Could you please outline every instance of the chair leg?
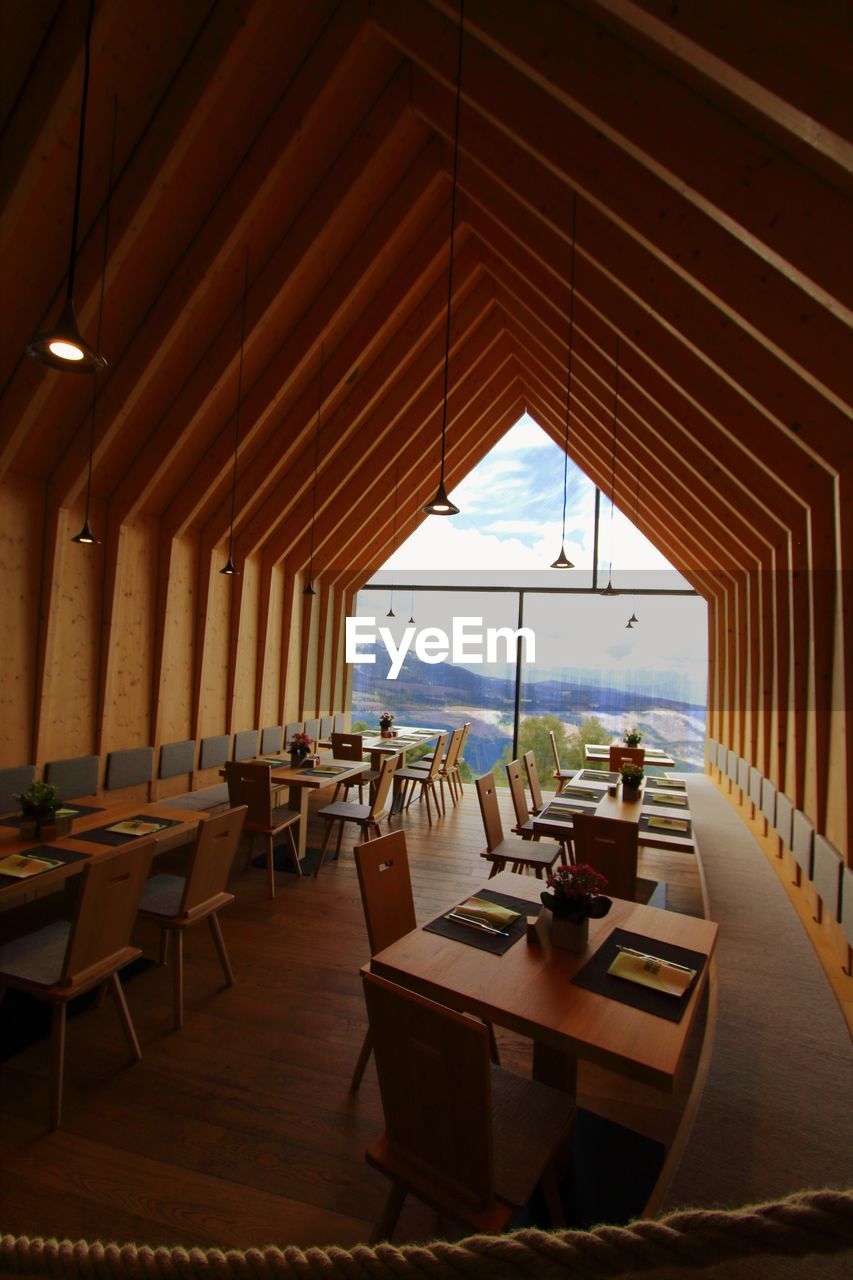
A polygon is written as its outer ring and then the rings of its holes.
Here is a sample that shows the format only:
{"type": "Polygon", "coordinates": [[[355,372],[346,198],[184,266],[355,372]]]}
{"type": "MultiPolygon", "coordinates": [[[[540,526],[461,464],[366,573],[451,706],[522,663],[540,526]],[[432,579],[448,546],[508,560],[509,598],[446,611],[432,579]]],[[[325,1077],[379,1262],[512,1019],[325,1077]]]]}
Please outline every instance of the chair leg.
{"type": "Polygon", "coordinates": [[[353,1074],[350,1087],[352,1091],[357,1091],[359,1087],[371,1054],[373,1049],[373,1037],[370,1029],[368,1026],[353,1074]]]}
{"type": "Polygon", "coordinates": [[[59,1127],[61,1120],[63,1093],[65,1047],[66,1003],[60,1002],[52,1006],[50,1090],[50,1127],[53,1131],[59,1127]]]}
{"type": "Polygon", "coordinates": [[[255,840],[254,835],[250,834],[247,839],[247,848],[246,859],[244,865],[244,870],[248,870],[250,868],[253,855],[255,840]]]}
{"type": "Polygon", "coordinates": [[[339,857],[342,844],[342,840],[344,831],[344,822],[340,820],[335,852],[336,859],[339,857]]]}
{"type": "Polygon", "coordinates": [[[432,817],[430,801],[430,794],[431,788],[428,782],[421,787],[421,798],[425,800],[428,817],[428,823],[431,828],[432,825],[432,817]]]}
{"type": "Polygon", "coordinates": [[[173,991],[174,1025],[175,1029],[182,1029],[183,1023],[183,931],[179,929],[175,931],[173,950],[173,991]]]}
{"type": "Polygon", "coordinates": [[[158,961],[159,967],[164,967],[168,961],[169,939],[169,931],[163,927],[160,932],[160,941],[158,961]]]}
{"type": "Polygon", "coordinates": [[[268,895],[270,899],[274,898],[275,892],[274,844],[272,834],[266,836],[267,848],[267,855],[266,859],[267,865],[268,895]]]}
{"type": "Polygon", "coordinates": [[[334,820],[326,818],[326,830],[324,838],[313,874],[314,878],[317,878],[321,866],[322,866],[331,837],[334,820]]]}
{"type": "Polygon", "coordinates": [[[402,1183],[394,1182],[391,1188],[380,1218],[370,1238],[370,1244],[376,1244],[391,1237],[394,1231],[407,1195],[407,1189],[402,1183]]]}
{"type": "Polygon", "coordinates": [[[292,859],[297,877],[302,877],[303,873],[299,859],[298,848],[293,832],[292,826],[287,826],[286,831],[289,841],[291,851],[292,859]]]}
{"type": "Polygon", "coordinates": [[[110,985],[120,1019],[130,1047],[132,1056],[135,1061],[141,1060],[142,1054],[118,974],[114,972],[110,978],[110,985]]]}
{"type": "Polygon", "coordinates": [[[226,979],[226,985],[234,986],[234,976],[217,913],[213,912],[208,918],[208,923],[222,968],[226,979]]]}
{"type": "Polygon", "coordinates": [[[566,1221],[562,1201],[560,1196],[556,1172],[552,1163],[543,1174],[541,1180],[541,1185],[545,1198],[547,1211],[551,1220],[552,1230],[566,1227],[566,1221]]]}
{"type": "Polygon", "coordinates": [[[493,1024],[489,1021],[486,1025],[488,1030],[490,1053],[490,1059],[493,1064],[500,1065],[500,1061],[499,1052],[494,1030],[493,1024]]]}

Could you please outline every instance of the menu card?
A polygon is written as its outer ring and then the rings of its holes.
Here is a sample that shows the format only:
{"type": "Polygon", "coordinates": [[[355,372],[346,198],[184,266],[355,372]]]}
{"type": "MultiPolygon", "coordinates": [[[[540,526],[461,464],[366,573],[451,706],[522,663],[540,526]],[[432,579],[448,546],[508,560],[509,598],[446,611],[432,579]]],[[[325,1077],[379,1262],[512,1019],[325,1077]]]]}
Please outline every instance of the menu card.
{"type": "Polygon", "coordinates": [[[0,875],[18,878],[26,878],[64,864],[61,860],[39,857],[19,853],[7,855],[0,860],[0,875]]]}
{"type": "Polygon", "coordinates": [[[164,830],[168,824],[155,821],[148,821],[140,819],[130,819],[121,821],[107,827],[106,830],[114,833],[135,836],[139,836],[151,834],[164,830]]]}
{"type": "Polygon", "coordinates": [[[613,975],[670,995],[682,996],[689,986],[697,971],[629,948],[620,947],[607,972],[613,975]]]}

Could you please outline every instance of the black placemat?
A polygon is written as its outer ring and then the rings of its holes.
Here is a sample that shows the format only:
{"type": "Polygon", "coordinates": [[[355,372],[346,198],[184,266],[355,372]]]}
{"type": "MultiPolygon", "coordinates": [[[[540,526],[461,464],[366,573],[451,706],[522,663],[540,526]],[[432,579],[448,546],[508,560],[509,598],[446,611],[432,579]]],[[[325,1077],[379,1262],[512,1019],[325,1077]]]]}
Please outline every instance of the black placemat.
{"type": "Polygon", "coordinates": [[[643,795],[643,806],[670,808],[686,815],[690,812],[688,799],[684,792],[673,792],[665,794],[657,793],[657,797],[651,794],[648,784],[643,795]]]}
{"type": "Polygon", "coordinates": [[[581,783],[585,782],[614,783],[618,781],[620,776],[619,773],[606,770],[596,769],[583,769],[575,778],[575,782],[581,783]]]}
{"type": "Polygon", "coordinates": [[[656,776],[653,780],[654,787],[662,790],[666,790],[678,794],[686,794],[688,789],[687,785],[684,781],[665,778],[661,779],[656,776]]]}
{"type": "MultiPolygon", "coordinates": [[[[111,831],[107,826],[74,834],[74,838],[84,841],[88,841],[111,846],[119,846],[146,838],[141,835],[132,835],[111,831]]],[[[124,819],[119,819],[108,826],[117,825],[118,821],[131,821],[156,822],[162,830],[182,824],[182,820],[173,820],[148,814],[137,814],[124,819]]],[[[158,832],[146,833],[153,836],[161,833],[158,832]]]]}
{"type": "MultiPolygon", "coordinates": [[[[73,804],[60,805],[60,808],[73,813],[73,818],[99,812],[103,811],[103,806],[90,806],[73,804]]],[[[15,814],[0,818],[0,825],[15,827],[20,827],[22,821],[32,821],[32,819],[23,819],[20,814],[15,814]]]]}
{"type": "Polygon", "coordinates": [[[445,918],[446,912],[424,926],[424,930],[469,945],[496,955],[502,955],[515,943],[526,934],[527,914],[536,914],[539,906],[524,899],[515,898],[486,888],[469,896],[481,897],[496,904],[520,912],[520,918],[510,926],[505,935],[493,934],[445,918]]]}
{"type": "Polygon", "coordinates": [[[330,779],[337,778],[340,774],[348,773],[348,768],[345,766],[330,767],[326,766],[320,766],[315,768],[301,770],[297,776],[302,777],[322,777],[330,779]]]}
{"type": "Polygon", "coordinates": [[[604,785],[599,787],[567,785],[563,787],[558,796],[556,802],[563,800],[573,802],[584,802],[588,804],[598,804],[607,791],[604,785]]]}
{"type": "MultiPolygon", "coordinates": [[[[43,844],[21,851],[28,856],[48,858],[66,865],[78,861],[87,860],[92,856],[85,853],[57,848],[50,844],[43,844]]],[[[0,887],[16,884],[25,884],[37,879],[55,868],[49,868],[26,877],[9,876],[0,874],[0,887]]]]}
{"type": "Polygon", "coordinates": [[[639,821],[640,829],[656,835],[664,835],[684,839],[692,839],[692,820],[687,816],[679,813],[678,817],[672,815],[675,820],[686,824],[685,829],[669,828],[650,824],[650,819],[655,815],[641,814],[639,821]]]}
{"type": "Polygon", "coordinates": [[[708,960],[705,954],[620,929],[615,929],[579,972],[570,980],[573,984],[674,1022],[681,1021],[692,993],[708,960]],[[659,958],[696,969],[696,975],[683,995],[678,997],[659,992],[607,973],[608,968],[616,956],[619,946],[631,948],[659,958]]]}

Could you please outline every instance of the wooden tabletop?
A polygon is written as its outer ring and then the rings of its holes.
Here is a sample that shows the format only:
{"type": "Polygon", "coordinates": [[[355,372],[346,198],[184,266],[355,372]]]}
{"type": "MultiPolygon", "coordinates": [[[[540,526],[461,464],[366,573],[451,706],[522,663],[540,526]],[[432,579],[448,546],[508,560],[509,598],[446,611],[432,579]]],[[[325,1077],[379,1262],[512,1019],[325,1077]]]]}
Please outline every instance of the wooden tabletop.
{"type": "MultiPolygon", "coordinates": [[[[689,809],[676,804],[665,807],[656,804],[652,809],[643,805],[646,788],[654,790],[654,779],[643,778],[637,800],[625,800],[622,785],[616,783],[617,792],[615,796],[609,795],[607,782],[597,783],[577,775],[564,786],[558,797],[584,807],[584,811],[597,816],[638,823],[641,817],[656,817],[692,821],[689,809]],[[570,793],[574,787],[590,793],[591,798],[575,797],[570,793]]],[[[695,840],[693,836],[659,829],[640,828],[639,841],[643,846],[676,850],[691,853],[695,852],[695,840]]],[[[559,839],[562,833],[570,832],[572,823],[553,817],[536,817],[532,819],[534,831],[559,839]]]]}
{"type": "MultiPolygon", "coordinates": [[[[159,802],[150,803],[126,800],[115,802],[94,796],[68,802],[64,807],[73,808],[76,803],[97,808],[97,812],[88,813],[73,819],[72,835],[55,841],[21,840],[17,827],[0,825],[0,856],[13,853],[23,853],[43,845],[49,850],[68,850],[88,855],[87,859],[81,859],[25,879],[0,884],[0,909],[30,898],[34,889],[50,886],[58,887],[61,881],[82,871],[88,859],[113,851],[114,847],[85,838],[87,832],[139,815],[152,819],[161,818],[177,823],[158,834],[158,852],[163,853],[187,843],[193,836],[200,820],[204,815],[192,810],[185,810],[159,802]]],[[[49,859],[50,851],[43,855],[49,859]]]]}
{"type": "MultiPolygon", "coordinates": [[[[371,959],[369,970],[451,1007],[471,1013],[530,1038],[560,1054],[588,1060],[664,1090],[673,1090],[708,970],[706,965],[680,1022],[672,1022],[571,984],[571,979],[615,928],[625,929],[653,940],[672,943],[711,956],[719,927],[710,921],[616,899],[607,917],[590,921],[590,947],[582,956],[552,948],[541,923],[538,946],[521,939],[501,957],[418,928],[371,959]]],[[[504,871],[487,882],[489,889],[531,901],[531,914],[537,913],[542,885],[531,878],[504,871]]]]}
{"type": "MultiPolygon", "coordinates": [[[[274,784],[317,789],[326,786],[335,786],[340,783],[357,779],[363,773],[366,766],[363,761],[342,760],[331,757],[321,757],[319,765],[310,767],[303,763],[295,768],[282,761],[281,766],[271,765],[271,779],[274,784]],[[333,774],[328,771],[332,769],[337,771],[333,774]]],[[[262,762],[268,763],[270,758],[262,762]]]]}
{"type": "MultiPolygon", "coordinates": [[[[674,768],[675,760],[668,754],[659,749],[649,748],[642,748],[645,752],[644,762],[649,765],[657,767],[674,768]]],[[[610,746],[586,743],[585,748],[585,759],[589,761],[609,761],[610,746]]]]}

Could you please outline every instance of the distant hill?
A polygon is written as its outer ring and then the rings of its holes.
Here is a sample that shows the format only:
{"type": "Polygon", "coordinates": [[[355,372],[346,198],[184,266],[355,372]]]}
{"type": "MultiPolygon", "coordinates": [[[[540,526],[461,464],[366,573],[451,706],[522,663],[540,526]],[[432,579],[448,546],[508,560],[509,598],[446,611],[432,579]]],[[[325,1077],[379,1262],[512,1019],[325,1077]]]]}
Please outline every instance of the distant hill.
{"type": "MultiPolygon", "coordinates": [[[[390,663],[377,657],[376,665],[356,667],[353,697],[353,718],[376,723],[381,710],[392,710],[398,723],[425,724],[450,729],[470,720],[472,724],[465,755],[475,774],[488,771],[512,739],[515,691],[515,680],[481,674],[446,662],[434,665],[407,659],[396,681],[385,680],[390,663]]],[[[584,716],[596,715],[617,738],[628,719],[642,727],[647,745],[668,747],[680,768],[702,768],[704,754],[705,706],[657,696],[596,685],[579,679],[570,681],[542,680],[523,684],[522,717],[554,713],[568,726],[576,726],[584,716]]]]}

